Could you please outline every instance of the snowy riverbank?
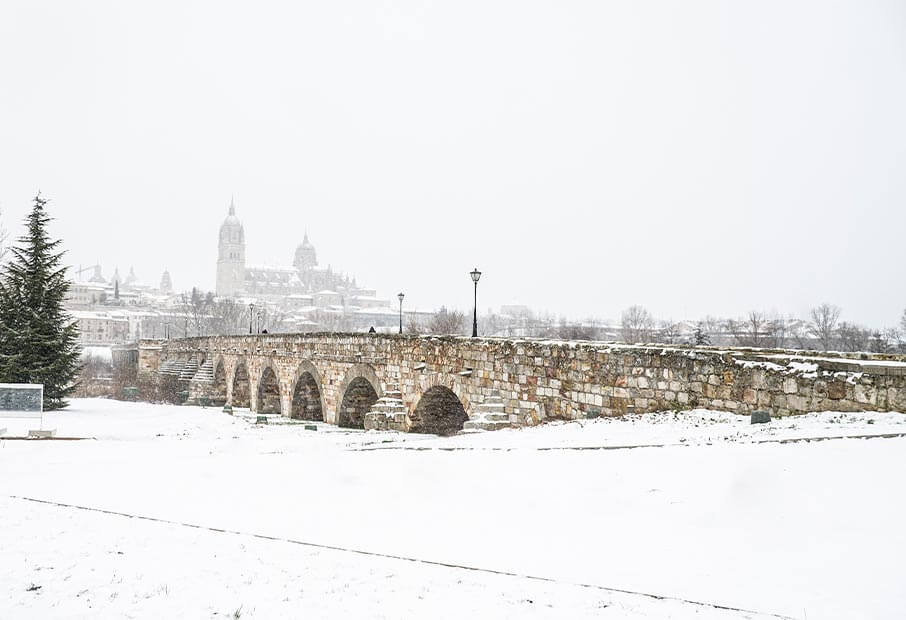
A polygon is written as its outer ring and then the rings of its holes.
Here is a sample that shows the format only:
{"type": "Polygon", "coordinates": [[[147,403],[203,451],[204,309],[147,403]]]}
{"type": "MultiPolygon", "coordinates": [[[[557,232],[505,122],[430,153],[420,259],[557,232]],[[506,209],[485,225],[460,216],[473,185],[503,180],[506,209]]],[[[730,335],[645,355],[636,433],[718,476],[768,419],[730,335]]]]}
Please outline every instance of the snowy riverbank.
{"type": "Polygon", "coordinates": [[[745,418],[704,411],[546,425],[538,428],[439,438],[388,433],[343,432],[331,427],[308,432],[300,425],[256,426],[213,409],[83,400],[44,421],[62,434],[97,438],[70,442],[0,441],[0,583],[0,617],[37,618],[108,617],[228,617],[241,607],[241,618],[297,617],[750,618],[771,617],[617,592],[612,588],[801,618],[896,618],[906,606],[900,575],[906,544],[901,478],[906,466],[906,439],[841,439],[810,443],[755,443],[796,437],[906,432],[899,414],[814,414],[752,427],[745,418]],[[300,542],[512,573],[506,575],[307,546],[300,542]],[[627,450],[548,450],[553,448],[668,444],[664,447],[627,450]],[[19,499],[28,498],[165,520],[159,522],[19,499]],[[460,450],[359,450],[379,447],[465,448],[460,450]],[[184,524],[242,532],[226,533],[184,524]]]}

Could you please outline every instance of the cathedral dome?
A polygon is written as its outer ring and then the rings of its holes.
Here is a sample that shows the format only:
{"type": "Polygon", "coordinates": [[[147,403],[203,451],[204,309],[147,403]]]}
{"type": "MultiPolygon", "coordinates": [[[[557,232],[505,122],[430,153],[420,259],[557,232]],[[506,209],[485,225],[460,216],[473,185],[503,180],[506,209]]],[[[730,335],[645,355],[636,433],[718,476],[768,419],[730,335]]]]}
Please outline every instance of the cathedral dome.
{"type": "Polygon", "coordinates": [[[310,242],[306,231],[302,243],[296,248],[293,264],[297,269],[308,269],[317,266],[316,251],[312,243],[310,242]]]}

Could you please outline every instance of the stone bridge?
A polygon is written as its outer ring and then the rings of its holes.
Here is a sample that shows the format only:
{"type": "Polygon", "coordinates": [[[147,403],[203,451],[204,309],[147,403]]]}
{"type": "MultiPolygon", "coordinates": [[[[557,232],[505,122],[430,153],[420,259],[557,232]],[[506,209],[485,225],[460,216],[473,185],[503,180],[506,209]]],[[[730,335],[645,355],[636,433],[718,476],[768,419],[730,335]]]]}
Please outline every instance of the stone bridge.
{"type": "Polygon", "coordinates": [[[667,345],[634,346],[609,343],[325,333],[202,337],[161,341],[142,340],[139,347],[139,372],[164,380],[184,382],[193,402],[201,398],[261,413],[279,413],[286,417],[322,421],[346,427],[383,428],[445,434],[467,427],[488,428],[531,425],[550,419],[573,419],[699,407],[743,413],[764,408],[779,416],[815,411],[906,410],[906,356],[824,354],[811,356],[798,351],[751,349],[724,350],[667,345]]]}

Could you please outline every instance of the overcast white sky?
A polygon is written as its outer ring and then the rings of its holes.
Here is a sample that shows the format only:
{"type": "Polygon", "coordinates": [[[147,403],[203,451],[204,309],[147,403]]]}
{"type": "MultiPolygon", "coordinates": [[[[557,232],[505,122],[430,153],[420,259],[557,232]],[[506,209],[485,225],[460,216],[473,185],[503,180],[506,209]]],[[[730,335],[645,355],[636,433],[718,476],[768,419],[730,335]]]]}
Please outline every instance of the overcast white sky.
{"type": "Polygon", "coordinates": [[[844,318],[878,325],[893,324],[906,305],[906,2],[894,1],[643,2],[491,0],[347,2],[53,2],[4,0],[0,5],[0,209],[14,233],[39,187],[49,199],[72,264],[102,262],[109,277],[115,265],[153,283],[169,267],[177,288],[214,287],[217,232],[233,193],[245,227],[250,264],[288,264],[306,228],[324,263],[351,273],[386,297],[405,290],[409,307],[471,306],[470,269],[481,268],[480,308],[518,302],[574,317],[612,317],[637,302],[664,318],[741,314],[751,309],[804,314],[810,305],[830,300],[844,308],[844,318]]]}

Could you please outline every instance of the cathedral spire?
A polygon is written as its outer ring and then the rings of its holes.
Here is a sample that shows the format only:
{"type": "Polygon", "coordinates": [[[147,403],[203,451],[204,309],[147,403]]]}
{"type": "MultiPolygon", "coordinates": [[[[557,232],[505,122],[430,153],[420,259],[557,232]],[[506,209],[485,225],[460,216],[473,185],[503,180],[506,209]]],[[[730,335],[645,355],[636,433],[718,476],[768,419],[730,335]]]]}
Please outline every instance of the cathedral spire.
{"type": "Polygon", "coordinates": [[[235,196],[231,195],[231,200],[229,208],[229,215],[235,215],[235,210],[234,197],[235,196]]]}

